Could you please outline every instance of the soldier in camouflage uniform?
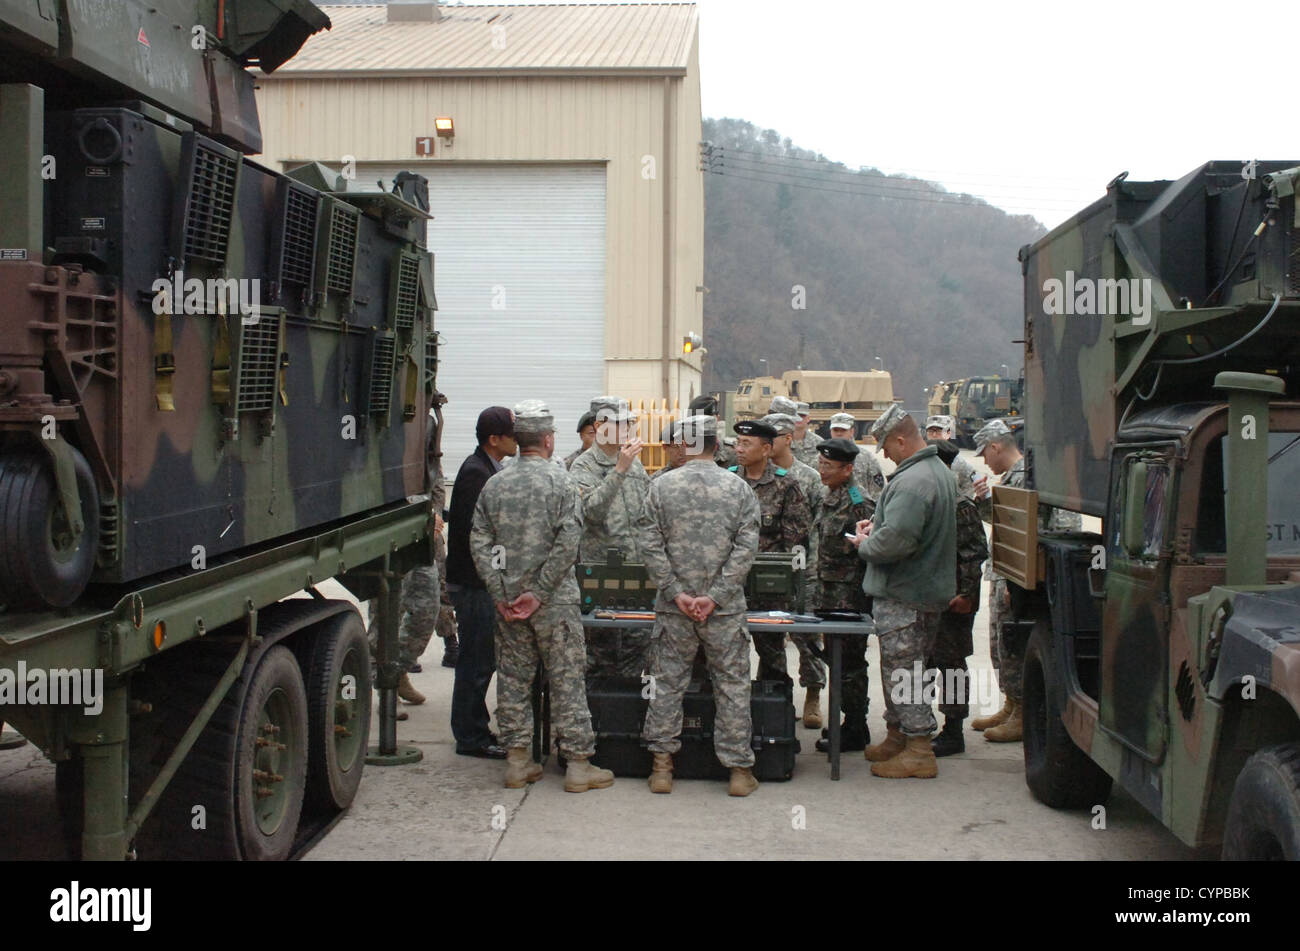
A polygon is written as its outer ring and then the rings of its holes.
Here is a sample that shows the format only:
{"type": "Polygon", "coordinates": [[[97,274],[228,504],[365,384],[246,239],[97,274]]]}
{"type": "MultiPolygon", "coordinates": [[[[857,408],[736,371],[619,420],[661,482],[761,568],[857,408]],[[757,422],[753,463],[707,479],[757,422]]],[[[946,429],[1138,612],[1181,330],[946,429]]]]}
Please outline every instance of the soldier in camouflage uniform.
{"type": "Polygon", "coordinates": [[[917,676],[936,639],[940,613],[955,596],[956,532],[956,482],[913,419],[895,403],[874,423],[871,431],[884,453],[897,467],[880,498],[871,521],[860,524],[856,540],[859,555],[867,564],[863,585],[864,593],[873,598],[873,614],[880,646],[888,735],[881,743],[868,747],[863,754],[873,762],[872,774],[889,778],[931,778],[937,775],[937,763],[930,743],[936,720],[917,676]]]}
{"type": "Polygon", "coordinates": [[[566,470],[571,469],[573,463],[579,456],[593,445],[595,441],[595,414],[589,410],[579,420],[576,431],[581,441],[582,446],[562,459],[566,470]]]}
{"type": "MultiPolygon", "coordinates": [[[[985,739],[996,742],[1017,742],[1023,740],[1023,726],[1021,709],[1024,643],[1022,638],[1008,635],[1003,623],[1012,619],[1011,597],[1007,580],[992,572],[991,563],[985,575],[992,581],[989,606],[990,647],[1001,688],[1006,698],[1003,709],[992,716],[979,718],[972,722],[972,728],[984,731],[985,739]]],[[[1025,465],[1015,437],[1002,420],[994,419],[975,434],[976,456],[982,456],[991,470],[1002,478],[1000,484],[1025,489],[1025,465]]],[[[1080,531],[1082,518],[1077,514],[1041,504],[1038,510],[1038,531],[1080,531]]],[[[984,520],[991,520],[992,490],[985,479],[976,482],[979,509],[984,520]]]]}
{"type": "MultiPolygon", "coordinates": [[[[959,495],[975,502],[974,480],[978,473],[966,458],[958,454],[949,466],[956,477],[959,495]]],[[[954,439],[955,423],[953,417],[945,415],[932,415],[927,419],[926,430],[927,440],[934,442],[943,440],[950,441],[954,439]]]]}
{"type": "MultiPolygon", "coordinates": [[[[801,547],[806,555],[812,518],[810,506],[794,479],[771,462],[772,445],[776,435],[775,430],[764,423],[753,420],[737,422],[733,428],[738,435],[737,454],[740,464],[730,470],[741,476],[752,488],[759,501],[761,515],[759,552],[791,552],[801,547]]],[[[753,631],[754,646],[759,658],[759,679],[792,682],[787,673],[784,631],[753,631]]],[[[790,610],[793,606],[784,598],[757,599],[749,608],[756,610],[790,610]]]]}
{"type": "MultiPolygon", "coordinates": [[[[605,563],[609,547],[620,549],[626,562],[641,562],[637,526],[642,516],[650,479],[639,459],[642,443],[630,426],[636,418],[625,400],[603,395],[590,403],[597,427],[595,444],[575,460],[569,471],[582,496],[584,528],[580,549],[580,561],[605,563]]],[[[651,638],[650,629],[596,631],[588,642],[587,681],[603,676],[640,677],[651,638]]]]}
{"type": "MultiPolygon", "coordinates": [[[[772,462],[778,468],[784,468],[795,479],[809,504],[812,522],[816,521],[824,490],[819,472],[796,459],[791,450],[795,420],[794,416],[774,411],[761,419],[777,433],[773,443],[772,462]]],[[[827,668],[821,657],[821,640],[820,635],[805,633],[790,635],[799,655],[799,683],[806,690],[802,720],[806,729],[821,729],[823,723],[819,702],[820,694],[826,685],[827,668]]],[[[814,573],[810,568],[815,564],[818,540],[815,533],[810,532],[805,568],[802,575],[804,605],[811,603],[814,573]]]]}
{"type": "MultiPolygon", "coordinates": [[[[810,425],[810,405],[805,402],[797,402],[795,408],[794,414],[797,421],[792,444],[792,450],[796,458],[808,465],[815,466],[818,458],[816,448],[823,440],[815,433],[810,425]]],[[[772,409],[773,412],[790,412],[786,407],[781,409],[772,409]]]]}
{"type": "MultiPolygon", "coordinates": [[[[885,478],[873,447],[862,446],[854,462],[855,470],[855,480],[863,492],[874,502],[878,501],[879,497],[885,486],[885,478]]],[[[832,438],[842,438],[852,442],[856,418],[849,413],[837,413],[832,416],[829,422],[829,427],[832,438]]]]}
{"type": "MultiPolygon", "coordinates": [[[[719,467],[728,468],[737,464],[735,449],[735,439],[723,436],[720,430],[714,457],[715,462],[719,467]]],[[[717,400],[710,395],[704,394],[694,398],[689,405],[688,412],[692,414],[711,415],[721,428],[722,422],[717,412],[718,408],[717,400]]]]}
{"type": "Polygon", "coordinates": [[[685,463],[685,451],[681,433],[680,421],[667,423],[661,431],[661,442],[665,455],[665,465],[650,475],[651,482],[685,463]]]}
{"type": "MultiPolygon", "coordinates": [[[[983,524],[974,501],[958,493],[957,501],[957,554],[956,577],[957,593],[942,614],[937,639],[925,665],[926,670],[936,669],[939,673],[938,685],[941,692],[940,711],[944,716],[944,727],[931,743],[937,758],[961,752],[965,749],[962,725],[969,712],[968,692],[970,687],[967,659],[973,651],[973,625],[980,604],[981,566],[988,556],[988,547],[983,524]]],[[[941,460],[951,468],[959,455],[957,446],[945,440],[933,442],[941,460]]]]}
{"type": "Polygon", "coordinates": [[[658,641],[653,660],[649,707],[642,735],[655,759],[648,785],[654,793],[670,793],[672,786],[672,755],[680,749],[683,695],[689,680],[692,660],[701,645],[705,651],[716,702],[714,748],[719,761],[732,771],[728,794],[743,797],[757,788],[753,767],[748,640],[745,635],[745,582],[758,547],[760,512],[756,496],[742,481],[711,463],[717,440],[716,420],[710,416],[693,416],[682,422],[687,450],[687,463],[651,485],[643,527],[643,550],[649,579],[658,587],[655,607],[658,641]]]}
{"type": "Polygon", "coordinates": [[[542,778],[542,767],[529,755],[533,729],[532,688],[539,659],[548,675],[558,747],[567,759],[565,791],[580,792],[612,785],[613,774],[588,763],[595,747],[583,676],[586,655],[574,566],[583,526],[581,506],[576,486],[562,469],[551,464],[555,440],[552,414],[542,401],[528,400],[515,407],[515,437],[521,454],[517,462],[487,481],[477,500],[470,537],[470,553],[500,616],[496,638],[497,714],[501,745],[507,749],[506,788],[519,788],[542,778]]]}
{"type": "MultiPolygon", "coordinates": [[[[814,610],[835,610],[865,613],[871,608],[862,587],[865,566],[852,543],[844,535],[855,535],[857,523],[872,518],[876,505],[855,482],[853,461],[861,449],[850,439],[833,438],[818,445],[820,478],[826,491],[814,522],[812,543],[817,555],[811,562],[814,593],[809,607],[814,610]]],[[[868,706],[868,665],[866,659],[866,641],[865,637],[861,642],[847,641],[843,661],[843,718],[840,749],[850,751],[863,750],[870,742],[867,720],[868,706]]],[[[816,744],[817,751],[829,751],[827,730],[816,744]]]]}

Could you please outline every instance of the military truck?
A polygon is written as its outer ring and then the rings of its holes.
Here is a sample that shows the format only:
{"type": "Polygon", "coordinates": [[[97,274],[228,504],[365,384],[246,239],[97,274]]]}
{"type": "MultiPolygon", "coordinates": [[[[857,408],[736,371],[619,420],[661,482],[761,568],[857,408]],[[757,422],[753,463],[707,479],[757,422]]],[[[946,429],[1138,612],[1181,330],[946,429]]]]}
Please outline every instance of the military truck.
{"type": "Polygon", "coordinates": [[[929,389],[928,409],[929,415],[947,415],[953,417],[955,424],[954,441],[964,448],[973,448],[973,435],[986,423],[994,419],[1003,419],[1014,432],[1022,425],[1022,408],[1023,380],[1013,380],[995,375],[957,379],[953,381],[940,381],[929,389]]]}
{"type": "Polygon", "coordinates": [[[855,438],[864,439],[871,424],[894,401],[891,374],[886,371],[833,371],[796,369],[787,371],[780,377],[760,377],[742,380],[738,386],[736,398],[736,420],[754,419],[766,415],[773,397],[784,396],[810,405],[810,426],[825,437],[831,416],[842,411],[855,416],[855,438]]]}
{"type": "Polygon", "coordinates": [[[335,576],[358,597],[380,599],[381,755],[395,756],[395,627],[399,575],[431,558],[426,463],[437,358],[432,256],[426,251],[427,182],[403,173],[385,193],[351,192],[343,178],[314,163],[282,174],[248,158],[262,147],[250,67],[274,71],[330,20],[308,0],[0,0],[0,341],[0,716],[56,761],[60,796],[85,858],[123,859],[135,846],[141,856],[283,858],[292,850],[303,814],[345,808],[359,784],[370,724],[370,655],[360,615],[349,601],[323,599],[315,584],[335,576]]]}
{"type": "Polygon", "coordinates": [[[1224,858],[1300,858],[1300,496],[1300,400],[1300,214],[1295,195],[1300,169],[1296,163],[1214,161],[1174,181],[1133,182],[1118,176],[1099,200],[1020,252],[1024,283],[1027,490],[995,490],[994,567],[1010,579],[1014,620],[1001,634],[1028,638],[1023,672],[1026,779],[1034,796],[1055,808],[1102,805],[1115,781],[1190,847],[1220,847],[1224,858]],[[1040,534],[1033,514],[1043,504],[1099,517],[1101,533],[1040,534]]]}

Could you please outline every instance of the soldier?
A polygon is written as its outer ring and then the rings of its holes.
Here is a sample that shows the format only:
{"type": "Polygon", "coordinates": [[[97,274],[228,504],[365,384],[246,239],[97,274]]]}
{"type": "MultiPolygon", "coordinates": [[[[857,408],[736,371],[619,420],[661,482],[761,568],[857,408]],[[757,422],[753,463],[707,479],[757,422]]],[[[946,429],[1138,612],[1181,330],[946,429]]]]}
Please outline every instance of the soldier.
{"type": "MultiPolygon", "coordinates": [[[[958,494],[975,502],[974,480],[978,473],[966,458],[958,454],[949,467],[957,478],[958,494]]],[[[956,423],[951,416],[941,415],[932,415],[926,420],[926,439],[932,442],[953,440],[956,423]]]]}
{"type": "MultiPolygon", "coordinates": [[[[885,484],[885,479],[874,449],[870,447],[860,447],[860,451],[855,460],[855,479],[860,487],[873,502],[877,502],[885,484]]],[[[829,422],[829,429],[832,438],[842,438],[852,441],[856,421],[854,415],[847,413],[837,413],[832,416],[829,422]]]]}
{"type": "Polygon", "coordinates": [[[810,427],[810,405],[805,402],[797,402],[795,414],[797,421],[793,439],[792,449],[796,458],[808,465],[816,465],[817,461],[816,447],[823,441],[810,427]]]}
{"type": "MultiPolygon", "coordinates": [[[[1007,581],[993,572],[990,564],[985,577],[993,581],[989,604],[989,631],[991,655],[1005,699],[1004,706],[998,713],[972,721],[972,729],[984,732],[985,739],[995,742],[1018,742],[1024,738],[1021,706],[1024,645],[1018,637],[1007,637],[1002,625],[1012,614],[1011,596],[1007,581]]],[[[1025,464],[1016,439],[1004,422],[996,418],[988,423],[975,434],[976,456],[981,456],[995,475],[1001,476],[1000,484],[1025,489],[1025,464]]],[[[1038,531],[1079,531],[1082,518],[1077,514],[1040,504],[1038,511],[1038,531]]],[[[981,515],[986,520],[991,520],[992,490],[984,476],[975,480],[975,490],[981,515]]]]}
{"type": "MultiPolygon", "coordinates": [[[[956,502],[957,524],[956,594],[942,614],[934,647],[926,661],[925,668],[938,670],[942,698],[938,709],[944,716],[944,727],[931,743],[937,758],[965,751],[962,723],[970,711],[966,694],[970,686],[967,658],[973,651],[973,624],[980,604],[981,566],[989,554],[984,528],[974,501],[958,493],[956,502]],[[949,693],[961,689],[960,699],[949,693]]],[[[940,459],[952,469],[958,456],[958,447],[945,440],[934,441],[940,459]]]]}
{"type": "MultiPolygon", "coordinates": [[[[811,509],[798,485],[785,469],[774,466],[770,460],[776,431],[761,421],[740,421],[733,427],[738,436],[736,449],[739,465],[731,468],[752,488],[758,499],[761,512],[759,552],[790,552],[802,547],[806,555],[811,522],[811,509]]],[[[787,671],[784,632],[763,630],[753,632],[754,646],[759,658],[759,680],[781,680],[792,684],[787,671]]],[[[783,598],[763,598],[750,607],[759,610],[790,610],[791,604],[783,598]]]]}
{"type": "Polygon", "coordinates": [[[666,423],[661,432],[661,443],[664,449],[665,457],[665,465],[650,475],[651,481],[683,465],[686,458],[681,434],[680,421],[666,423]]]}
{"type": "Polygon", "coordinates": [[[470,540],[472,558],[500,617],[497,636],[497,716],[501,732],[500,742],[507,752],[505,788],[521,788],[542,778],[543,768],[529,756],[533,730],[532,688],[539,659],[549,679],[558,746],[568,762],[564,786],[569,793],[609,787],[614,774],[588,763],[596,748],[583,680],[586,655],[574,566],[582,533],[582,511],[576,486],[562,470],[550,464],[555,440],[553,417],[543,401],[527,400],[514,407],[514,432],[520,455],[516,463],[487,481],[476,503],[470,540]]]}
{"type": "MultiPolygon", "coordinates": [[[[852,440],[836,437],[818,445],[820,479],[826,491],[814,523],[812,546],[817,553],[810,560],[813,588],[812,608],[818,610],[836,610],[866,613],[871,609],[862,587],[865,564],[858,556],[855,546],[844,535],[856,535],[856,524],[872,517],[876,506],[856,482],[854,460],[861,450],[852,440]]],[[[868,706],[868,669],[865,637],[860,643],[848,641],[844,657],[841,750],[862,751],[870,742],[867,720],[868,706]]],[[[818,751],[827,753],[830,744],[825,735],[815,744],[818,751]]]]}
{"type": "MultiPolygon", "coordinates": [[[[794,458],[791,448],[795,420],[794,416],[774,411],[760,420],[773,428],[777,435],[773,441],[772,461],[776,467],[786,469],[790,477],[795,479],[809,504],[812,522],[816,521],[824,488],[818,471],[794,458]]],[[[806,690],[802,724],[809,729],[822,729],[822,718],[819,700],[821,691],[826,687],[826,666],[819,655],[821,650],[819,634],[792,634],[791,638],[800,654],[799,683],[806,690]]],[[[807,566],[814,566],[818,541],[815,533],[810,532],[806,562],[807,566]]],[[[804,601],[809,602],[814,572],[805,568],[803,575],[804,601]]]]}
{"type": "MultiPolygon", "coordinates": [[[[586,562],[605,562],[608,548],[618,548],[627,562],[641,562],[637,527],[643,513],[649,478],[638,458],[643,445],[632,425],[635,418],[626,401],[610,396],[592,399],[591,410],[596,420],[595,443],[574,461],[570,471],[582,497],[584,525],[579,558],[586,562]]],[[[600,631],[588,641],[587,680],[602,676],[640,677],[651,636],[650,629],[600,631]]]]}
{"type": "MultiPolygon", "coordinates": [[[[736,439],[723,436],[717,439],[717,449],[715,453],[715,463],[724,468],[729,468],[737,464],[735,449],[736,439]]],[[[720,426],[722,421],[717,412],[718,407],[716,398],[706,394],[691,399],[688,410],[689,414],[701,414],[713,416],[720,426]]]]}
{"type": "Polygon", "coordinates": [[[749,652],[745,631],[745,582],[758,546],[760,512],[756,496],[743,482],[712,464],[717,442],[717,421],[713,416],[689,416],[682,424],[687,463],[651,485],[642,531],[646,565],[650,580],[657,586],[656,611],[657,648],[653,653],[650,700],[642,736],[655,758],[648,785],[653,793],[672,792],[672,755],[680,749],[683,694],[689,681],[692,658],[701,646],[705,652],[716,703],[714,750],[720,762],[731,770],[729,795],[746,796],[756,789],[750,703],[749,652]]]}
{"type": "Polygon", "coordinates": [[[562,460],[567,471],[571,469],[574,461],[595,443],[595,414],[589,411],[581,416],[577,426],[577,432],[581,440],[581,447],[568,455],[562,460]]]}
{"type": "Polygon", "coordinates": [[[880,646],[888,735],[885,740],[864,750],[874,775],[890,778],[931,778],[937,775],[937,762],[930,742],[937,723],[915,674],[933,648],[941,612],[955,596],[956,531],[955,480],[925,440],[914,419],[895,403],[872,425],[872,432],[887,458],[898,466],[880,498],[871,521],[859,523],[855,540],[859,556],[867,562],[863,585],[865,594],[873,598],[873,614],[880,646]]]}
{"type": "MultiPolygon", "coordinates": [[[[434,410],[436,425],[433,456],[434,468],[431,486],[431,502],[436,513],[435,560],[439,574],[439,606],[435,628],[438,635],[445,642],[441,666],[454,669],[459,658],[459,648],[454,611],[448,592],[446,563],[447,551],[444,529],[444,521],[447,502],[447,490],[441,463],[442,455],[440,436],[443,430],[442,406],[447,402],[446,396],[440,392],[434,392],[434,410]]],[[[410,672],[418,674],[421,670],[418,660],[410,672]]]]}

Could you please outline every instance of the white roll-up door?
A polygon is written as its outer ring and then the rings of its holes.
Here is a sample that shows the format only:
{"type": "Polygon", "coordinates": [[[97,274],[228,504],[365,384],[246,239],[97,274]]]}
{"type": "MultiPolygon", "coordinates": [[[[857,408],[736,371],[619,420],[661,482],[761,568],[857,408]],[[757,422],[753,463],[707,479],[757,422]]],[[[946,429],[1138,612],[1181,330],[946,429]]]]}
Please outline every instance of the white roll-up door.
{"type": "Polygon", "coordinates": [[[444,474],[450,481],[476,445],[474,430],[479,411],[492,405],[510,406],[529,397],[547,400],[556,418],[558,451],[566,453],[577,445],[576,422],[604,387],[605,229],[605,170],[603,166],[512,165],[508,166],[382,165],[360,163],[355,185],[367,189],[381,178],[388,189],[395,173],[407,168],[429,179],[430,204],[429,247],[435,254],[436,327],[442,335],[438,387],[450,400],[444,410],[444,474]]]}

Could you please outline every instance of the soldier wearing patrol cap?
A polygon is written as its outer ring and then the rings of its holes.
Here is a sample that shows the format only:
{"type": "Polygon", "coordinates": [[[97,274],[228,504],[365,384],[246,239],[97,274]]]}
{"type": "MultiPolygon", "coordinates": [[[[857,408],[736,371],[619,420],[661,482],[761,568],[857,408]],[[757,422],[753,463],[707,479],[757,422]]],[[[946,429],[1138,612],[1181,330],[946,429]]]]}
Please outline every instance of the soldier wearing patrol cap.
{"type": "MultiPolygon", "coordinates": [[[[1021,708],[1022,667],[1025,644],[1015,631],[1004,628],[1004,623],[1014,616],[1011,593],[1006,580],[992,571],[991,562],[986,568],[985,578],[992,581],[989,604],[989,626],[990,652],[1005,699],[1003,708],[997,713],[972,721],[972,729],[984,732],[985,739],[995,742],[1017,742],[1023,740],[1023,724],[1021,708]]],[[[975,434],[976,453],[1001,480],[1000,484],[1017,488],[1026,488],[1025,463],[1014,434],[1001,419],[990,421],[975,434]]],[[[1080,515],[1040,504],[1038,508],[1038,531],[1078,531],[1081,527],[1080,515]]],[[[982,476],[976,479],[974,487],[981,516],[986,521],[991,520],[992,490],[986,478],[982,476]]]]}
{"type": "MultiPolygon", "coordinates": [[[[814,524],[812,545],[816,553],[810,560],[813,589],[810,608],[816,610],[838,610],[862,613],[870,610],[870,602],[861,588],[866,565],[858,556],[855,546],[844,535],[855,535],[857,523],[871,518],[876,506],[856,482],[853,462],[861,449],[851,440],[837,437],[824,441],[818,446],[820,479],[826,490],[814,524]]],[[[866,659],[866,641],[864,637],[861,642],[849,641],[844,658],[843,683],[843,731],[841,735],[841,749],[851,751],[862,750],[871,742],[867,726],[868,696],[868,667],[866,659]]],[[[816,746],[819,751],[829,751],[824,731],[816,746]]]]}
{"type": "MultiPolygon", "coordinates": [[[[724,468],[729,468],[737,464],[735,449],[736,439],[719,434],[716,441],[717,445],[714,458],[717,465],[724,468]]],[[[697,414],[713,416],[716,423],[721,424],[721,420],[717,413],[718,409],[717,400],[712,396],[705,393],[691,400],[687,411],[693,415],[697,414]]]]}
{"type": "MultiPolygon", "coordinates": [[[[795,404],[795,410],[794,414],[797,420],[792,447],[795,456],[806,464],[815,465],[817,460],[816,448],[823,440],[812,429],[810,425],[810,404],[800,401],[795,404]]],[[[780,412],[789,412],[784,409],[780,412]]]]}
{"type": "MultiPolygon", "coordinates": [[[[586,562],[605,562],[609,548],[618,548],[627,562],[640,562],[638,523],[642,517],[650,479],[639,459],[642,445],[633,425],[636,417],[625,400],[610,396],[601,396],[592,400],[590,408],[596,419],[596,440],[594,445],[575,460],[570,471],[582,498],[584,525],[579,558],[586,562]]],[[[650,629],[601,631],[588,640],[588,679],[600,676],[641,676],[650,639],[650,629]]]]}
{"type": "MultiPolygon", "coordinates": [[[[957,480],[959,496],[975,501],[974,481],[978,473],[965,457],[957,455],[952,462],[950,468],[957,480]]],[[[926,421],[926,436],[928,441],[934,442],[952,440],[955,427],[953,417],[945,415],[931,415],[926,421]]]]}
{"type": "Polygon", "coordinates": [[[937,775],[937,762],[930,742],[937,722],[915,670],[922,667],[937,635],[940,613],[955,595],[956,533],[956,483],[914,420],[897,404],[891,405],[873,425],[872,433],[885,454],[897,467],[880,498],[871,520],[858,523],[855,541],[859,555],[867,564],[863,584],[864,593],[873,598],[873,614],[881,653],[882,683],[885,687],[887,739],[864,750],[874,775],[889,778],[931,778],[937,775]]]}
{"type": "MultiPolygon", "coordinates": [[[[775,466],[785,469],[797,481],[809,504],[812,520],[816,520],[824,490],[818,471],[794,458],[791,448],[795,421],[794,416],[774,411],[761,419],[777,433],[773,443],[772,461],[775,466]]],[[[800,656],[799,684],[806,689],[803,718],[804,727],[811,729],[821,729],[822,721],[819,698],[826,685],[826,666],[820,657],[820,636],[813,634],[795,634],[791,636],[800,656]]],[[[809,569],[803,572],[804,598],[808,602],[814,573],[809,569]]],[[[811,567],[816,556],[817,537],[811,534],[806,562],[811,567]]]]}
{"type": "MultiPolygon", "coordinates": [[[[758,499],[761,513],[759,552],[791,552],[800,546],[806,555],[812,515],[809,504],[795,480],[771,462],[772,446],[777,433],[771,426],[756,420],[736,422],[734,429],[738,436],[736,450],[739,464],[731,469],[750,485],[758,499]]],[[[760,631],[753,634],[755,649],[759,657],[759,679],[782,680],[793,683],[786,673],[785,636],[783,632],[760,631]]],[[[789,610],[792,606],[784,599],[761,599],[749,607],[758,610],[789,610]]]]}
{"type": "Polygon", "coordinates": [[[682,437],[681,420],[669,422],[662,427],[660,440],[665,454],[665,465],[650,475],[652,482],[666,473],[680,467],[686,460],[684,443],[682,437]]]}
{"type": "Polygon", "coordinates": [[[542,778],[542,766],[530,759],[533,725],[531,688],[539,659],[548,673],[558,744],[567,761],[565,791],[578,792],[611,786],[614,774],[588,763],[596,747],[583,678],[586,656],[574,568],[584,520],[576,486],[564,470],[550,463],[555,443],[554,419],[544,401],[527,400],[514,407],[514,433],[520,452],[519,461],[487,481],[476,503],[470,539],[471,556],[499,615],[497,638],[497,715],[507,756],[506,788],[521,788],[542,778]]]}
{"type": "MultiPolygon", "coordinates": [[[[874,450],[869,447],[861,447],[855,461],[855,479],[860,487],[874,503],[884,489],[885,479],[874,450]]],[[[853,434],[856,421],[854,416],[848,413],[837,413],[832,416],[829,422],[831,437],[853,441],[853,434]]]]}

